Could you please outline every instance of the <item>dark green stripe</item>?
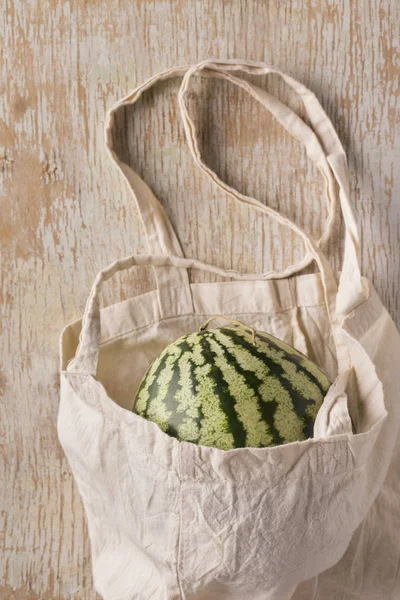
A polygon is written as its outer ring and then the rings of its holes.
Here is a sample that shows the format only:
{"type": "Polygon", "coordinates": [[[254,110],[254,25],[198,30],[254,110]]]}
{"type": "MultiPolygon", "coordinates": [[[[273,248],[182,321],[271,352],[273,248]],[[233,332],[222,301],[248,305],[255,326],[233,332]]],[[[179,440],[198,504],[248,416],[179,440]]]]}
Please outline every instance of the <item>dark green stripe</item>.
{"type": "Polygon", "coordinates": [[[212,366],[209,376],[215,381],[220,404],[223,411],[227,416],[229,427],[229,431],[233,434],[235,448],[246,447],[246,431],[243,424],[239,419],[235,409],[235,398],[230,394],[228,385],[224,378],[220,369],[215,364],[215,358],[218,356],[211,350],[210,345],[207,339],[210,335],[209,332],[205,332],[200,342],[201,347],[206,361],[212,366]]]}
{"type": "MultiPolygon", "coordinates": [[[[192,354],[192,344],[189,344],[185,338],[183,340],[175,345],[182,350],[182,354],[177,358],[176,362],[173,366],[174,372],[168,392],[168,396],[166,399],[166,403],[168,407],[172,412],[172,417],[171,415],[169,426],[166,432],[170,435],[177,438],[179,425],[181,425],[186,415],[186,412],[178,412],[178,408],[179,404],[176,400],[176,394],[182,387],[179,382],[180,381],[181,373],[179,365],[179,361],[182,356],[187,353],[192,354]]],[[[193,391],[195,390],[196,382],[194,371],[195,366],[189,356],[190,366],[190,373],[193,391]]],[[[202,420],[204,417],[200,407],[199,411],[200,415],[199,418],[192,419],[200,428],[202,420]]]]}
{"type": "MultiPolygon", "coordinates": [[[[146,415],[147,417],[152,404],[153,400],[156,399],[159,393],[159,389],[160,387],[157,376],[162,370],[165,366],[167,360],[171,358],[172,355],[166,349],[165,353],[162,357],[160,363],[162,363],[162,368],[160,364],[155,371],[156,377],[151,385],[148,390],[150,395],[148,403],[146,409],[146,415]],[[157,389],[153,392],[155,384],[157,385],[157,389]]],[[[170,365],[173,373],[171,380],[168,385],[167,390],[165,397],[164,403],[170,408],[169,401],[173,402],[174,398],[174,392],[170,391],[174,380],[175,374],[175,370],[174,365],[179,359],[182,353],[174,357],[174,363],[170,365]]],[[[169,433],[169,426],[166,432],[169,433]]]]}
{"type": "MultiPolygon", "coordinates": [[[[196,366],[194,362],[190,358],[190,373],[192,385],[192,389],[195,391],[196,390],[197,382],[195,375],[195,370],[196,366]]],[[[188,343],[187,339],[183,339],[180,346],[184,352],[188,351],[191,355],[193,352],[193,343],[188,343]]],[[[200,405],[198,408],[199,412],[199,417],[194,420],[200,429],[201,425],[204,418],[204,414],[200,405]]]]}
{"type": "Polygon", "coordinates": [[[193,344],[189,343],[186,338],[186,335],[183,339],[182,337],[181,340],[177,342],[175,342],[175,344],[178,348],[182,350],[182,354],[188,352],[190,352],[191,354],[192,350],[193,344]]]}
{"type": "Polygon", "coordinates": [[[180,375],[179,363],[178,362],[182,355],[175,361],[177,362],[172,365],[173,375],[169,386],[167,395],[165,399],[165,404],[172,413],[169,419],[169,423],[166,432],[168,435],[178,438],[178,433],[177,428],[182,421],[185,414],[184,412],[178,412],[178,403],[176,400],[176,394],[181,387],[179,383],[180,375]]]}
{"type": "MultiPolygon", "coordinates": [[[[192,360],[190,360],[190,374],[192,382],[192,388],[195,392],[197,381],[196,383],[195,370],[196,366],[192,360]]],[[[198,409],[199,413],[199,417],[194,419],[193,419],[198,426],[200,432],[200,430],[202,421],[204,420],[204,414],[202,410],[201,403],[198,409]]]]}
{"type": "MultiPolygon", "coordinates": [[[[254,373],[243,368],[229,348],[223,345],[218,339],[214,338],[215,343],[217,343],[222,350],[226,359],[230,364],[234,364],[235,370],[242,375],[245,380],[246,384],[252,391],[256,397],[259,408],[263,419],[268,425],[270,432],[273,436],[273,443],[277,445],[284,443],[284,441],[275,425],[274,417],[278,404],[274,399],[267,402],[264,401],[258,389],[262,382],[254,373]]],[[[251,355],[254,355],[244,348],[243,349],[251,355]]]]}
{"type": "MultiPolygon", "coordinates": [[[[158,383],[158,376],[161,372],[165,365],[168,354],[166,353],[159,357],[159,363],[154,373],[154,379],[148,390],[149,395],[149,399],[144,410],[139,413],[142,416],[147,417],[149,406],[151,399],[157,395],[158,383]]],[[[136,397],[138,397],[140,392],[146,385],[148,375],[153,364],[153,362],[149,367],[138,389],[136,397]]]]}
{"type": "MultiPolygon", "coordinates": [[[[309,358],[305,355],[301,353],[301,356],[293,353],[288,352],[284,347],[279,344],[280,340],[274,336],[272,336],[276,342],[268,337],[257,332],[257,337],[258,337],[271,346],[274,350],[285,353],[285,355],[295,363],[299,371],[303,372],[319,389],[324,397],[329,389],[325,388],[312,372],[309,371],[304,364],[301,363],[302,359],[311,362],[309,358]]],[[[286,346],[290,347],[289,345],[286,346]]]]}
{"type": "Polygon", "coordinates": [[[306,410],[307,406],[316,404],[314,400],[309,400],[303,397],[292,385],[290,381],[283,377],[285,373],[284,369],[256,347],[255,345],[247,341],[240,335],[230,329],[221,328],[221,332],[228,336],[238,345],[248,350],[263,361],[270,370],[271,374],[276,376],[284,389],[290,394],[295,412],[303,420],[304,424],[303,433],[308,437],[312,437],[313,431],[314,420],[306,414],[306,410]]]}

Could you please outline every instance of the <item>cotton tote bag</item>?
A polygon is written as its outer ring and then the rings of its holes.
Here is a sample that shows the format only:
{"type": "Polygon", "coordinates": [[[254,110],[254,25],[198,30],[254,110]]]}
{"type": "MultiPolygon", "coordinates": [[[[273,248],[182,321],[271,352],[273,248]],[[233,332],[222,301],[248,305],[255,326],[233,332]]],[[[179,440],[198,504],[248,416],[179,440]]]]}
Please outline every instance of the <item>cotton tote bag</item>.
{"type": "Polygon", "coordinates": [[[147,236],[148,254],[127,256],[112,263],[95,276],[82,319],[65,326],[61,336],[61,394],[57,431],[84,503],[90,538],[95,589],[107,600],[356,600],[400,599],[399,570],[400,542],[400,462],[399,452],[400,336],[370,281],[360,275],[358,233],[349,202],[349,186],[346,156],[332,125],[314,95],[299,82],[263,64],[246,61],[206,61],[189,68],[173,68],[150,79],[113,106],[107,114],[105,137],[107,149],[131,188],[147,236]],[[149,364],[177,337],[195,330],[214,314],[238,319],[259,330],[269,332],[309,355],[333,381],[316,418],[314,438],[274,447],[224,450],[177,440],[132,411],[136,390],[149,364]],[[184,257],[178,239],[160,204],[144,181],[119,157],[114,144],[115,119],[121,109],[137,101],[143,92],[160,81],[175,76],[183,77],[178,99],[187,141],[194,158],[194,168],[200,168],[235,201],[249,205],[292,230],[304,242],[305,259],[279,272],[244,274],[184,257]],[[228,186],[202,161],[195,130],[186,105],[188,85],[195,74],[225,79],[243,88],[263,105],[293,137],[299,139],[325,179],[328,214],[321,240],[313,240],[302,229],[272,209],[228,186]],[[141,265],[152,265],[158,288],[100,309],[100,287],[117,272],[141,265]],[[302,99],[310,125],[275,97],[243,78],[242,72],[254,75],[277,73],[302,99]],[[332,231],[334,210],[339,201],[346,229],[344,260],[341,273],[334,273],[321,249],[332,231]],[[192,267],[231,278],[218,283],[190,283],[188,269],[192,267]],[[319,273],[300,274],[314,260],[319,273]]]}

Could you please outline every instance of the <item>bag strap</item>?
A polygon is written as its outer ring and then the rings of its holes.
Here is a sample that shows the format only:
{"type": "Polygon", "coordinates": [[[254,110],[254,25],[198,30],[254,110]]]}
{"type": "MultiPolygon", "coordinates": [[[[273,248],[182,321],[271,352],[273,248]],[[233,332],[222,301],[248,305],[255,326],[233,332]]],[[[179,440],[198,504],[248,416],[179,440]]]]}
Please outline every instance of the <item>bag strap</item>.
{"type": "MultiPolygon", "coordinates": [[[[116,128],[115,122],[118,112],[138,101],[142,94],[158,82],[173,77],[193,74],[193,70],[188,67],[176,67],[154,76],[112,106],[107,114],[105,126],[105,144],[110,156],[116,163],[126,180],[135,199],[146,236],[149,253],[180,256],[184,256],[181,246],[170,222],[162,206],[149,187],[130,166],[120,158],[114,144],[116,128]]],[[[242,70],[244,61],[232,61],[228,63],[221,63],[221,68],[213,71],[205,66],[216,63],[202,63],[198,66],[200,75],[228,80],[244,89],[273,114],[276,119],[295,137],[304,144],[308,155],[325,178],[328,212],[323,232],[317,244],[322,247],[331,236],[336,207],[336,190],[335,181],[317,137],[314,133],[299,116],[269,93],[234,76],[222,69],[222,65],[231,64],[242,70]]],[[[185,313],[193,310],[188,274],[186,270],[170,267],[154,268],[154,273],[156,278],[161,315],[164,319],[173,315],[178,305],[185,313]]],[[[196,142],[189,138],[189,147],[197,162],[215,182],[237,200],[251,204],[256,209],[265,213],[265,205],[250,197],[240,194],[221,181],[201,160],[196,142]]],[[[280,272],[271,271],[258,275],[258,279],[280,277],[285,277],[303,269],[311,263],[313,257],[308,253],[303,259],[280,272]]],[[[189,126],[194,129],[185,107],[181,88],[180,103],[186,134],[189,126]]],[[[268,215],[282,222],[279,213],[270,207],[266,207],[268,215]]]]}
{"type": "MultiPolygon", "coordinates": [[[[231,82],[241,86],[264,105],[286,129],[292,136],[300,140],[305,146],[308,155],[315,163],[324,176],[327,183],[327,194],[331,201],[330,208],[334,210],[336,194],[334,190],[334,179],[339,187],[339,198],[345,226],[345,250],[336,308],[339,315],[343,317],[347,315],[358,305],[366,299],[366,293],[363,287],[359,264],[359,237],[356,222],[349,201],[349,180],[346,156],[344,149],[331,122],[314,94],[303,85],[281,71],[269,67],[261,63],[238,60],[229,61],[217,60],[210,61],[206,60],[190,68],[185,75],[178,95],[178,99],[189,147],[196,163],[217,185],[238,201],[249,204],[274,218],[291,229],[298,230],[291,221],[269,207],[250,197],[242,194],[221,180],[203,161],[198,146],[194,124],[189,115],[185,101],[191,77],[196,73],[215,71],[231,82]],[[313,127],[313,132],[302,119],[272,95],[244,80],[240,80],[230,74],[231,71],[241,71],[254,75],[277,74],[295,91],[302,100],[308,117],[313,127]]],[[[286,277],[303,269],[314,259],[309,253],[298,263],[291,265],[279,272],[269,272],[263,275],[267,278],[286,277]]],[[[325,226],[325,230],[317,245],[321,246],[331,232],[333,215],[330,211],[325,226]]]]}
{"type": "MultiPolygon", "coordinates": [[[[101,338],[100,293],[103,283],[113,277],[116,272],[127,270],[134,266],[172,267],[186,270],[192,268],[222,276],[228,276],[238,280],[259,280],[259,274],[248,275],[234,270],[228,270],[193,259],[184,258],[172,255],[152,255],[132,255],[115,261],[99,272],[95,279],[85,306],[78,346],[75,356],[68,364],[67,371],[88,374],[96,377],[101,338]]],[[[337,285],[329,263],[323,254],[311,240],[304,234],[303,238],[307,249],[315,259],[319,267],[324,290],[324,295],[336,347],[340,374],[348,370],[350,365],[348,352],[342,340],[341,330],[342,322],[337,316],[334,311],[335,298],[337,293],[337,285]]]]}
{"type": "MultiPolygon", "coordinates": [[[[339,374],[346,372],[350,365],[350,358],[342,333],[343,320],[351,310],[367,297],[363,289],[357,258],[358,246],[357,230],[348,200],[348,184],[347,167],[344,152],[331,123],[313,94],[293,79],[262,64],[239,61],[206,61],[186,70],[179,94],[179,102],[188,142],[196,163],[223,189],[240,202],[248,203],[261,212],[272,217],[292,230],[302,239],[308,252],[304,260],[282,271],[270,271],[261,276],[266,279],[283,278],[301,269],[314,259],[320,269],[328,315],[337,351],[339,374]],[[338,288],[337,283],[329,263],[316,242],[295,224],[272,209],[252,198],[243,195],[223,182],[203,163],[198,148],[193,124],[186,109],[185,98],[190,78],[197,71],[204,71],[204,75],[222,77],[242,86],[269,108],[290,133],[305,143],[308,155],[314,160],[326,178],[328,195],[333,205],[335,200],[333,175],[340,187],[340,201],[347,230],[344,263],[338,288]],[[319,137],[293,112],[271,95],[250,84],[231,75],[228,71],[241,69],[249,73],[263,74],[272,72],[280,74],[302,97],[310,119],[319,137]],[[326,157],[325,152],[331,152],[326,157]]],[[[100,322],[99,292],[103,281],[113,276],[116,271],[127,269],[134,265],[151,265],[157,269],[157,273],[169,268],[176,278],[181,273],[187,273],[188,268],[194,268],[241,280],[261,279],[259,274],[243,274],[233,270],[221,269],[194,259],[183,258],[181,249],[177,255],[172,252],[128,257],[120,261],[116,261],[100,272],[94,282],[85,308],[79,342],[75,357],[69,364],[68,369],[96,375],[98,355],[101,337],[100,322]]],[[[165,216],[166,221],[158,221],[159,227],[166,227],[174,244],[174,233],[165,216]]],[[[155,78],[151,82],[178,72],[175,68],[155,78]]],[[[330,231],[331,223],[328,219],[325,231],[330,231]]],[[[152,239],[157,242],[157,235],[152,239]]],[[[126,100],[130,103],[130,95],[126,100]]]]}
{"type": "MultiPolygon", "coordinates": [[[[186,69],[178,68],[172,68],[149,79],[113,105],[107,112],[104,129],[105,147],[111,158],[117,165],[127,182],[137,206],[142,225],[147,239],[148,251],[153,254],[184,256],[181,246],[163,207],[147,184],[130,166],[121,159],[115,146],[115,136],[117,131],[116,122],[119,111],[124,110],[126,106],[136,103],[145,91],[152,87],[158,82],[178,75],[182,76],[186,69]]],[[[183,312],[193,312],[193,303],[187,269],[172,267],[159,267],[153,266],[153,270],[156,282],[161,318],[167,318],[173,315],[178,304],[183,312]]]]}

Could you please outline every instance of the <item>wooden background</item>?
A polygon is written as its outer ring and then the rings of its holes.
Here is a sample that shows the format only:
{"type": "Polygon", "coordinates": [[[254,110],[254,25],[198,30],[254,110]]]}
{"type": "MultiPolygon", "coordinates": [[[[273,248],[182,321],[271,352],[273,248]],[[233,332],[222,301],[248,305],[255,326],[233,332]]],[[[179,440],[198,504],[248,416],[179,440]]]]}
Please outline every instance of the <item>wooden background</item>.
{"type": "MultiPolygon", "coordinates": [[[[396,0],[290,1],[146,0],[3,0],[0,4],[1,51],[0,56],[1,326],[0,393],[1,398],[0,545],[0,597],[4,600],[93,599],[89,544],[82,504],[55,432],[59,397],[59,336],[63,325],[81,316],[90,286],[98,270],[116,258],[147,250],[136,207],[119,172],[106,153],[102,139],[106,109],[146,78],[175,64],[185,65],[209,57],[260,59],[298,78],[316,93],[335,125],[349,155],[353,206],[362,238],[362,273],[372,279],[387,309],[400,326],[400,133],[399,129],[400,5],[396,0]]],[[[262,272],[272,265],[286,265],[293,254],[300,257],[302,248],[277,228],[212,188],[208,179],[196,171],[186,146],[175,99],[179,83],[176,79],[147,93],[135,108],[127,111],[126,130],[121,132],[121,149],[163,202],[187,254],[222,266],[262,272]]],[[[305,153],[254,101],[225,83],[193,82],[189,107],[196,118],[204,159],[229,183],[280,210],[316,236],[320,232],[325,214],[321,177],[306,160],[305,153]]],[[[105,304],[154,287],[150,272],[144,269],[117,277],[104,287],[105,304]]],[[[296,102],[273,76],[261,82],[295,106],[296,102]]],[[[343,249],[337,234],[328,247],[329,257],[338,269],[343,249]]],[[[204,276],[193,272],[193,280],[204,280],[204,276]]]]}

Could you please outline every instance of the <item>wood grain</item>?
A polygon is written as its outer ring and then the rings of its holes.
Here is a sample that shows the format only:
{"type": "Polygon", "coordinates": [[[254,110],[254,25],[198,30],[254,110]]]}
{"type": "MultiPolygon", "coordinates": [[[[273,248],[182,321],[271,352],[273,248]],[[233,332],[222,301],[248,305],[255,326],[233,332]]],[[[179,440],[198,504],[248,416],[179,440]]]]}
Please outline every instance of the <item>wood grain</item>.
{"type": "MultiPolygon", "coordinates": [[[[82,504],[56,435],[59,386],[58,342],[62,326],[81,316],[91,282],[98,270],[116,258],[147,249],[131,194],[103,148],[103,128],[106,109],[144,79],[173,65],[193,63],[208,57],[260,59],[298,78],[316,93],[335,125],[347,151],[351,175],[352,202],[362,239],[362,273],[372,279],[387,309],[400,326],[400,132],[399,127],[400,25],[399,2],[392,0],[249,2],[214,0],[167,1],[106,0],[3,0],[0,7],[2,43],[0,57],[1,329],[1,451],[0,492],[1,524],[0,597],[5,600],[93,599],[89,544],[82,504]]],[[[293,239],[293,250],[279,229],[212,188],[207,178],[196,170],[186,147],[176,105],[177,80],[148,91],[136,108],[125,111],[126,127],[121,128],[121,149],[161,199],[187,254],[222,266],[260,272],[274,264],[279,267],[300,256],[302,249],[293,239]]],[[[322,181],[300,147],[251,99],[228,84],[195,81],[190,92],[190,109],[197,121],[202,152],[207,162],[228,183],[284,212],[316,236],[320,232],[325,213],[322,181]]],[[[149,270],[114,278],[104,289],[105,304],[155,286],[149,270]]],[[[343,248],[337,235],[328,246],[329,257],[338,269],[343,248]]],[[[287,99],[288,91],[271,76],[261,83],[287,99]]],[[[204,280],[204,275],[192,273],[193,280],[204,280]]]]}

